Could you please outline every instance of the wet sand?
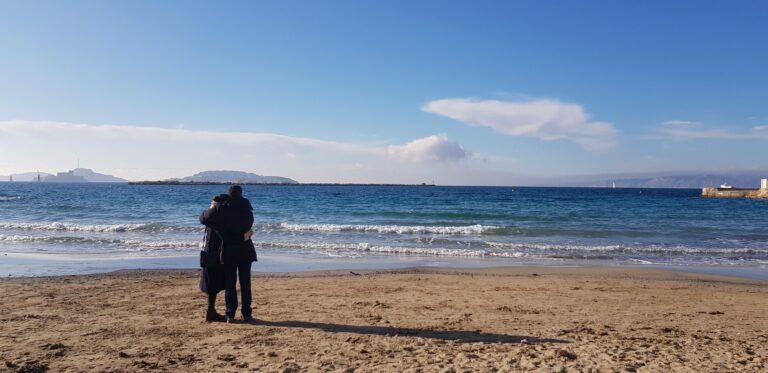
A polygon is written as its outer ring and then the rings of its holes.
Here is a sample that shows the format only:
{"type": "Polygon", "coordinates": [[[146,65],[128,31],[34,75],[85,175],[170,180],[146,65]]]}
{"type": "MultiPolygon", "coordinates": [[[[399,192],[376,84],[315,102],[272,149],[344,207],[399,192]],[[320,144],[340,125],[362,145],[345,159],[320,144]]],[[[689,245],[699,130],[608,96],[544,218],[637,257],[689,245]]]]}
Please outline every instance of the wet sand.
{"type": "MultiPolygon", "coordinates": [[[[693,372],[764,371],[768,366],[768,282],[698,274],[627,268],[515,268],[485,269],[422,269],[383,271],[346,271],[253,275],[256,324],[203,323],[205,297],[197,288],[197,271],[130,271],[111,274],[0,280],[0,371],[96,371],[111,372],[164,371],[239,372],[248,371],[289,372],[312,371],[445,371],[688,371],[693,372]]],[[[224,307],[221,293],[219,309],[224,307]]]]}

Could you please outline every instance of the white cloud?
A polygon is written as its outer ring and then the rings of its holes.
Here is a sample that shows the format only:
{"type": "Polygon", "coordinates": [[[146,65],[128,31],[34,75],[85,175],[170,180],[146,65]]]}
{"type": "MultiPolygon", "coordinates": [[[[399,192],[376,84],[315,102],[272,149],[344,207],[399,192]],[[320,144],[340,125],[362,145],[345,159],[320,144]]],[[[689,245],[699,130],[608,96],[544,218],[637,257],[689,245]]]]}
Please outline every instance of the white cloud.
{"type": "MultiPolygon", "coordinates": [[[[179,128],[141,127],[121,125],[97,125],[44,121],[0,120],[0,174],[4,174],[37,170],[55,172],[74,168],[78,159],[82,161],[82,166],[132,180],[152,180],[186,176],[207,169],[232,169],[291,177],[301,181],[356,182],[408,182],[407,177],[422,174],[427,161],[449,161],[468,157],[468,153],[460,144],[448,140],[446,135],[438,135],[412,141],[404,145],[380,143],[355,143],[286,136],[272,133],[211,131],[179,128]],[[356,164],[341,171],[339,166],[356,164]]],[[[452,172],[449,167],[439,172],[452,172]]]]}
{"type": "Polygon", "coordinates": [[[735,131],[730,129],[706,127],[697,122],[677,121],[668,121],[662,123],[662,128],[658,130],[664,138],[681,141],[692,140],[712,139],[719,140],[743,140],[768,139],[768,125],[762,126],[755,126],[749,130],[735,131]]]}
{"type": "Polygon", "coordinates": [[[272,133],[244,132],[232,132],[193,130],[178,128],[143,127],[120,125],[103,125],[79,124],[63,122],[10,120],[0,122],[0,134],[15,135],[50,135],[58,133],[65,133],[69,135],[77,135],[93,139],[111,139],[195,143],[215,143],[233,145],[261,145],[265,144],[288,145],[296,145],[316,149],[384,155],[383,149],[361,144],[344,143],[310,138],[286,136],[272,133]]]}
{"type": "Polygon", "coordinates": [[[611,123],[592,121],[589,115],[580,105],[560,102],[555,100],[506,101],[463,98],[461,99],[445,99],[430,101],[422,107],[423,111],[443,116],[475,126],[489,127],[500,133],[510,136],[526,136],[535,137],[545,141],[564,140],[576,143],[590,150],[598,150],[609,149],[615,146],[617,131],[611,123]]]}
{"type": "Polygon", "coordinates": [[[440,162],[444,162],[460,160],[468,157],[470,155],[459,143],[449,140],[446,134],[440,134],[414,140],[404,145],[392,145],[387,148],[388,153],[391,158],[416,162],[435,161],[440,162]]]}
{"type": "Polygon", "coordinates": [[[697,122],[688,121],[684,120],[672,120],[664,122],[663,121],[662,125],[672,127],[689,127],[694,126],[698,124],[697,122]]]}

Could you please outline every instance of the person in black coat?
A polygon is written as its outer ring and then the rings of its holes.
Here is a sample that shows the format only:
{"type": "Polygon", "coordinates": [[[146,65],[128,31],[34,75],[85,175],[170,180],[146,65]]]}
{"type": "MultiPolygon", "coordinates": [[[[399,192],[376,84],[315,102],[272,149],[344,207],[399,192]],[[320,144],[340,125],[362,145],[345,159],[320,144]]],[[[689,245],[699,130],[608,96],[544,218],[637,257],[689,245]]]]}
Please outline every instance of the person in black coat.
{"type": "Polygon", "coordinates": [[[223,217],[224,211],[227,207],[229,199],[229,195],[223,194],[213,198],[209,209],[204,211],[200,217],[200,222],[206,226],[200,256],[201,275],[200,280],[200,287],[201,291],[208,294],[208,305],[205,318],[206,322],[221,321],[225,321],[224,317],[216,312],[215,308],[216,296],[220,291],[225,289],[226,285],[225,269],[223,262],[224,241],[222,232],[224,231],[223,217]]]}
{"type": "Polygon", "coordinates": [[[225,268],[225,281],[226,321],[233,322],[238,306],[236,285],[239,278],[240,285],[242,306],[241,311],[244,321],[249,322],[253,321],[251,306],[252,299],[251,286],[251,263],[256,260],[255,250],[251,239],[253,221],[253,209],[249,200],[243,197],[240,185],[234,185],[229,188],[230,199],[224,215],[224,248],[223,261],[225,268]]]}

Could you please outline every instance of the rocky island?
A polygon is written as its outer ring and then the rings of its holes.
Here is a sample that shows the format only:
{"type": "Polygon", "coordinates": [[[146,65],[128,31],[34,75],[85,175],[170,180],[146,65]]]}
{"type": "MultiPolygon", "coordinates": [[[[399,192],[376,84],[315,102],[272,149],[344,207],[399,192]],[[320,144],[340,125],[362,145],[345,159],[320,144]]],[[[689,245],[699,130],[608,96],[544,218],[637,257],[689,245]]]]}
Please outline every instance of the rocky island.
{"type": "Polygon", "coordinates": [[[266,176],[240,171],[216,170],[212,171],[204,171],[188,177],[168,179],[159,181],[147,181],[135,182],[129,183],[135,185],[189,185],[220,184],[241,184],[245,185],[254,184],[281,185],[289,185],[298,184],[298,182],[289,178],[277,176],[266,176]]]}

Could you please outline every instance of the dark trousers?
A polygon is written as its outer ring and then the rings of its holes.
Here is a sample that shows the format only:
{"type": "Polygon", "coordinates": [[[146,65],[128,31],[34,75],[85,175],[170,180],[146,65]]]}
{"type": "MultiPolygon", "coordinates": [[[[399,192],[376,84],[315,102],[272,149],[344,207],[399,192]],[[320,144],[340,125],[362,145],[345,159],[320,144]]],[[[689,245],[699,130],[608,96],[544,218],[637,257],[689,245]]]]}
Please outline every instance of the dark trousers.
{"type": "Polygon", "coordinates": [[[246,318],[251,317],[251,303],[252,299],[251,288],[251,268],[252,262],[249,261],[245,262],[238,262],[225,264],[225,275],[226,285],[225,292],[226,316],[234,319],[238,306],[238,301],[237,296],[236,283],[239,276],[242,304],[242,315],[246,318]]]}

